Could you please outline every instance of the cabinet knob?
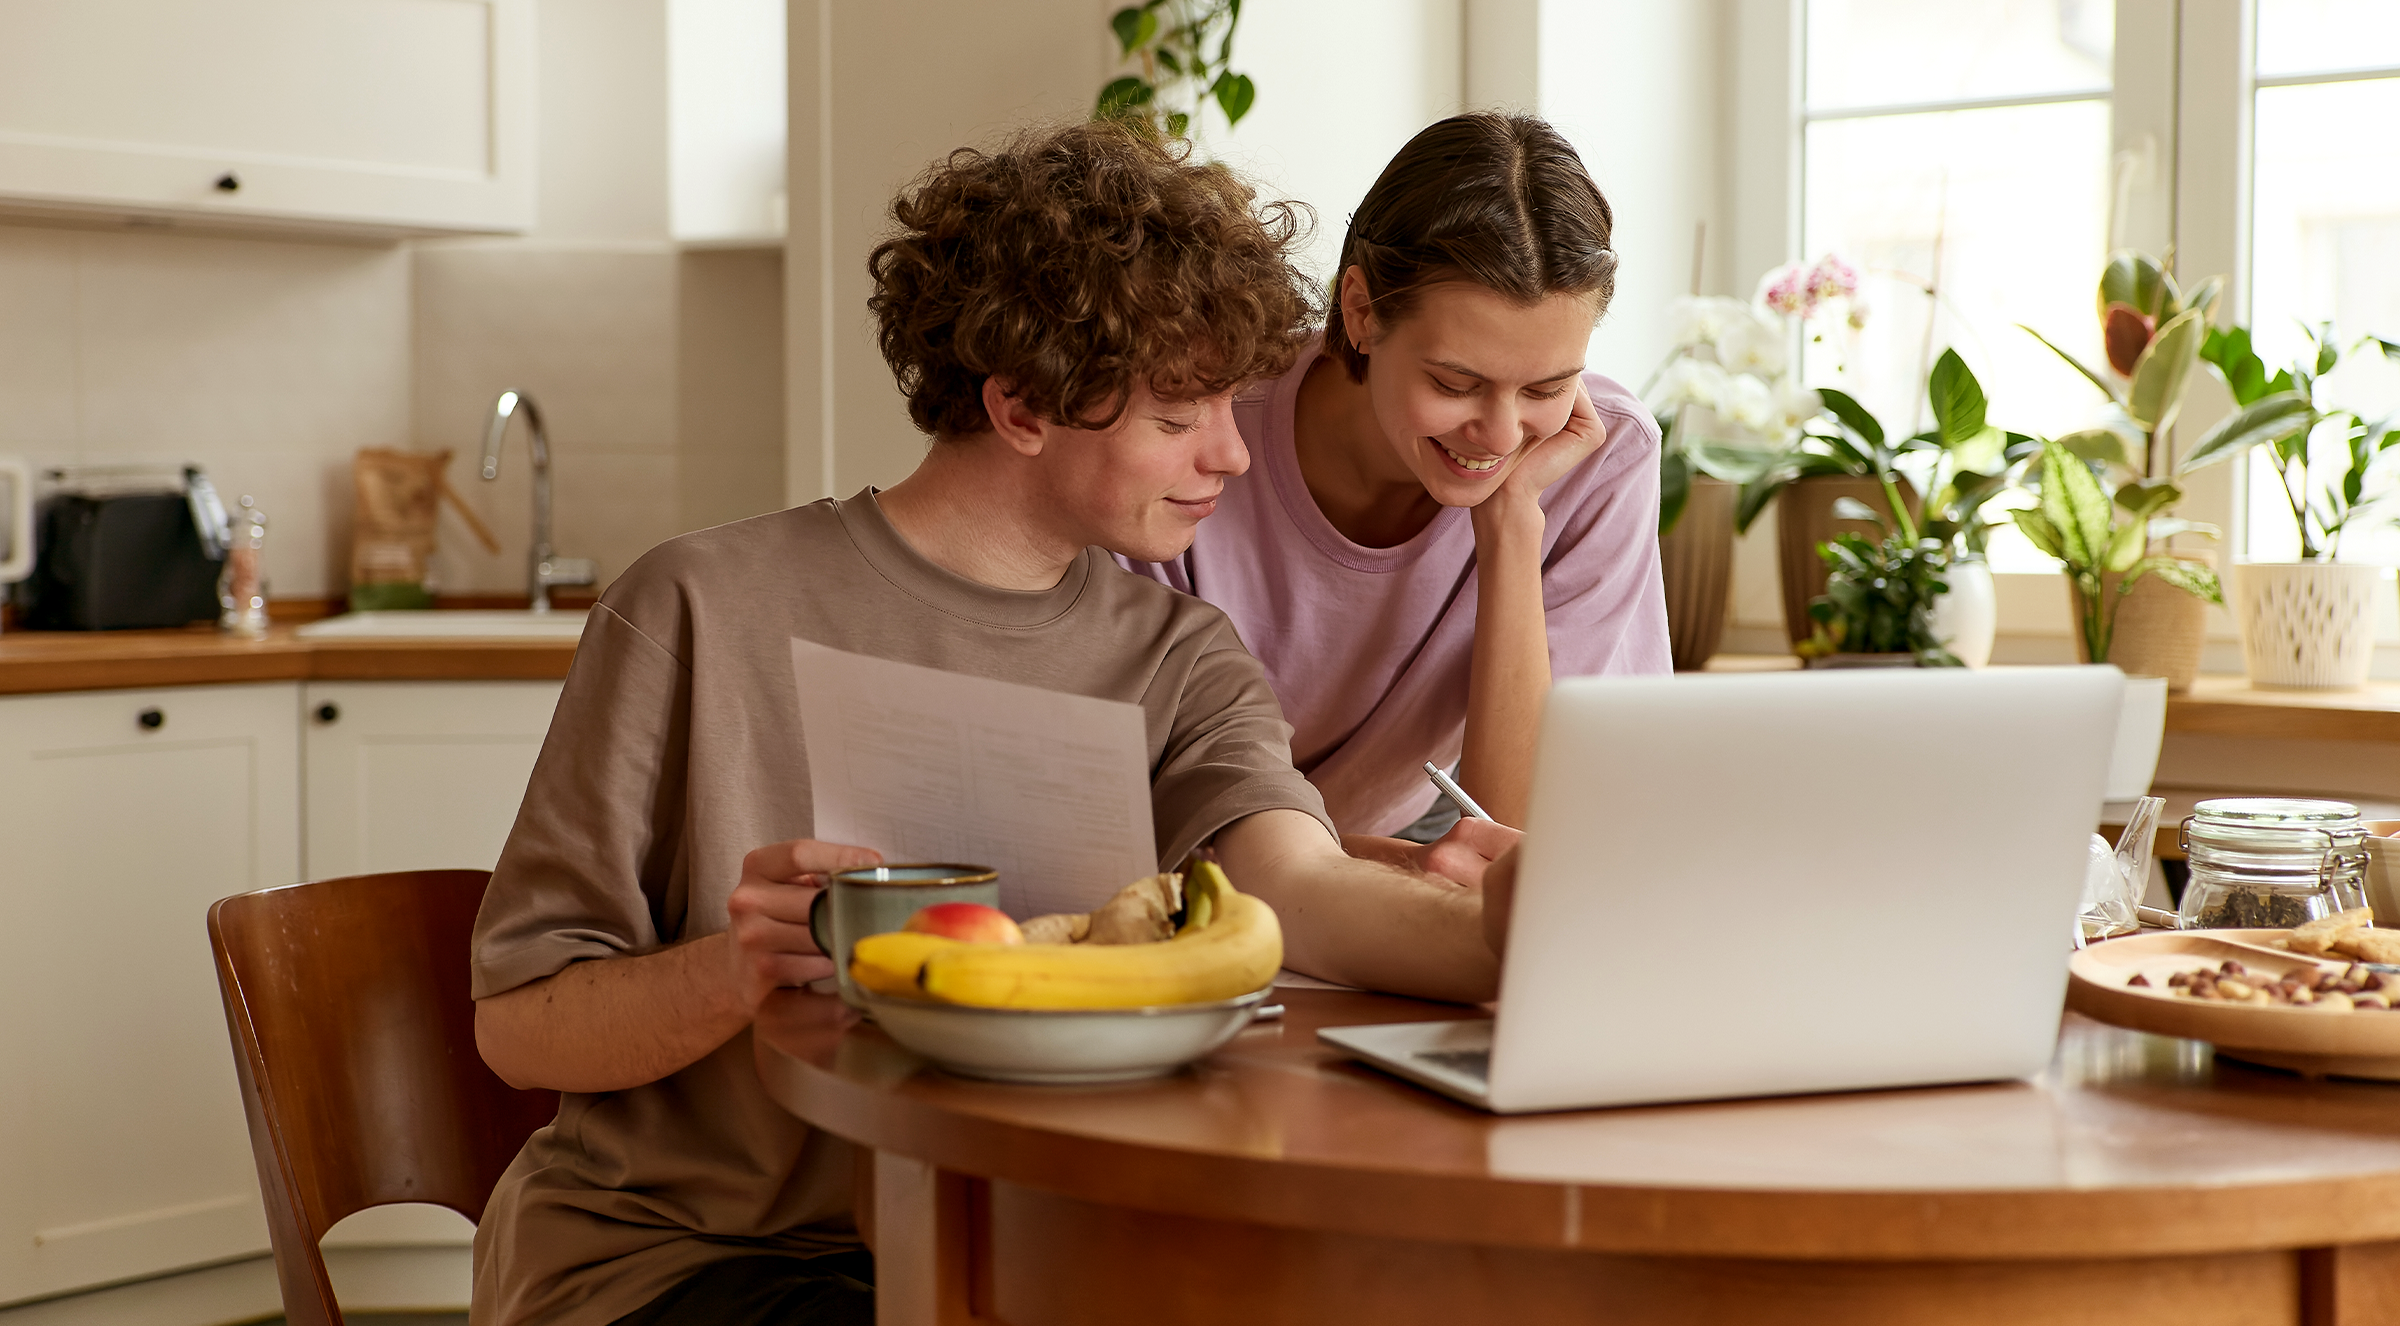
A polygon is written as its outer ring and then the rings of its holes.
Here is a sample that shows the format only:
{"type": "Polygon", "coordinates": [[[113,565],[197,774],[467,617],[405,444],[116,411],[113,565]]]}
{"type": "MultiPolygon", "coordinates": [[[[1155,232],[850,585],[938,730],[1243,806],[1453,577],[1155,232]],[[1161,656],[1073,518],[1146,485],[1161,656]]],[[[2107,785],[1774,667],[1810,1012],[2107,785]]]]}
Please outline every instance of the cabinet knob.
{"type": "Polygon", "coordinates": [[[229,171],[218,177],[214,182],[214,187],[218,192],[229,193],[237,192],[241,187],[241,182],[237,174],[229,171]]]}
{"type": "Polygon", "coordinates": [[[142,729],[154,731],[163,727],[165,716],[162,709],[154,707],[142,709],[137,716],[137,722],[142,729]]]}
{"type": "Polygon", "coordinates": [[[319,723],[330,724],[337,721],[340,716],[340,709],[335,703],[327,702],[319,705],[313,713],[319,723]]]}

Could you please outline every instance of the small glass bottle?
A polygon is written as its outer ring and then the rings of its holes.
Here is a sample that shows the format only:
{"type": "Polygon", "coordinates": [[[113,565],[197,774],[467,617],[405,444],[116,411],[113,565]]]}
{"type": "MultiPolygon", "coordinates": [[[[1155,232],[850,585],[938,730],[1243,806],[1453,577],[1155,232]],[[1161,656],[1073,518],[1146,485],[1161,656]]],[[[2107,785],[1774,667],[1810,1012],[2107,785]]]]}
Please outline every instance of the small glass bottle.
{"type": "Polygon", "coordinates": [[[2289,928],[2316,918],[2364,905],[2365,832],[2354,805],[2337,801],[2291,798],[2235,798],[2202,801],[2183,823],[2181,837],[2191,871],[2177,910],[2180,929],[2289,928]]]}
{"type": "Polygon", "coordinates": [[[261,555],[268,522],[250,495],[243,495],[229,522],[228,546],[219,585],[221,632],[259,640],[268,635],[269,621],[265,584],[261,572],[261,555]]]}

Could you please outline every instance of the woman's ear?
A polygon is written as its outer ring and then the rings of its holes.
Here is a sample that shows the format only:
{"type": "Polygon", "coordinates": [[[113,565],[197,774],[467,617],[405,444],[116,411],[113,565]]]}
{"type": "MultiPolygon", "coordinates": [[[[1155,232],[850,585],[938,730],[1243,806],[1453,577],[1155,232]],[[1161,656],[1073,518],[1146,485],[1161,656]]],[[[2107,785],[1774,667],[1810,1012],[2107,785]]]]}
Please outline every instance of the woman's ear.
{"type": "Polygon", "coordinates": [[[1362,355],[1370,352],[1372,342],[1378,338],[1380,330],[1373,315],[1371,296],[1362,269],[1354,264],[1342,270],[1337,297],[1346,333],[1354,346],[1362,355]]]}
{"type": "Polygon", "coordinates": [[[995,376],[987,376],[982,385],[982,401],[994,433],[1009,449],[1028,457],[1040,455],[1047,437],[1046,422],[1022,398],[1015,395],[995,376]]]}

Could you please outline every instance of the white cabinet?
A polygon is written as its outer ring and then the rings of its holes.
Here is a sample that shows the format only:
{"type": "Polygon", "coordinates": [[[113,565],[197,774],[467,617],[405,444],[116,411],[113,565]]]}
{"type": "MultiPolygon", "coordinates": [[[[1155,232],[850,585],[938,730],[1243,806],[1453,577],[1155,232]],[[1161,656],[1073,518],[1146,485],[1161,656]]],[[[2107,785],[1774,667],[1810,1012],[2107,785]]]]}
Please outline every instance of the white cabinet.
{"type": "Polygon", "coordinates": [[[294,881],[300,872],[298,687],[282,683],[0,698],[0,891],[9,919],[0,929],[0,1023],[0,1303],[266,1250],[267,1239],[237,1080],[205,930],[205,908],[221,896],[294,881]]]}
{"type": "Polygon", "coordinates": [[[557,681],[379,682],[311,683],[304,688],[306,873],[309,878],[424,868],[492,868],[512,826],[562,687],[557,681]]]}
{"type": "Polygon", "coordinates": [[[0,0],[0,209],[186,219],[215,224],[399,234],[523,231],[531,226],[534,201],[533,0],[0,0]]]}

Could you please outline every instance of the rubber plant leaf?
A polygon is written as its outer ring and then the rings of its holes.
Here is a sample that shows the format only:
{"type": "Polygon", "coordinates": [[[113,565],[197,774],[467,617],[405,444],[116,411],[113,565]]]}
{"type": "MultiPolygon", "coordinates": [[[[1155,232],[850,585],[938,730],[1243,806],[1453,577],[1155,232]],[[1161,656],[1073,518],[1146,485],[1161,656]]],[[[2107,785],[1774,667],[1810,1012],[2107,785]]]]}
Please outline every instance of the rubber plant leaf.
{"type": "Polygon", "coordinates": [[[2202,281],[2184,296],[2181,302],[2181,308],[2200,312],[2204,318],[2212,317],[2216,306],[2220,300],[2225,281],[2224,276],[2210,276],[2202,281]]]}
{"type": "Polygon", "coordinates": [[[2146,432],[2156,434],[2171,427],[2180,408],[2188,377],[2206,332],[2205,317],[2195,309],[2175,316],[2160,327],[2134,367],[2125,403],[2127,411],[2146,432]]]}
{"type": "Polygon", "coordinates": [[[2103,270],[2098,287],[2096,310],[2104,320],[2109,303],[2123,303],[2155,318],[2163,312],[2163,297],[2171,283],[2158,259],[2133,250],[2120,250],[2111,254],[2103,270]]]}
{"type": "Polygon", "coordinates": [[[2312,422],[2313,409],[2307,397],[2288,391],[2259,397],[2211,427],[2192,446],[2175,469],[2180,475],[2227,460],[2263,443],[2272,444],[2297,434],[2304,434],[2312,422]]]}
{"type": "Polygon", "coordinates": [[[2054,343],[2030,326],[2020,323],[2019,327],[2047,347],[2080,373],[2112,400],[2116,399],[2116,391],[2106,378],[2086,365],[2072,354],[2054,343]]]}
{"type": "Polygon", "coordinates": [[[2115,504],[2129,512],[2137,521],[2146,521],[2152,516],[2179,501],[2183,495],[2182,490],[2170,481],[2160,481],[2153,484],[2126,483],[2120,487],[2114,497],[2115,504]]]}
{"type": "Polygon", "coordinates": [[[2111,303],[2104,312],[2102,320],[2104,353],[2112,369],[2120,375],[2130,376],[2142,352],[2152,340],[2156,329],[2156,320],[2125,303],[2111,303]]]}

